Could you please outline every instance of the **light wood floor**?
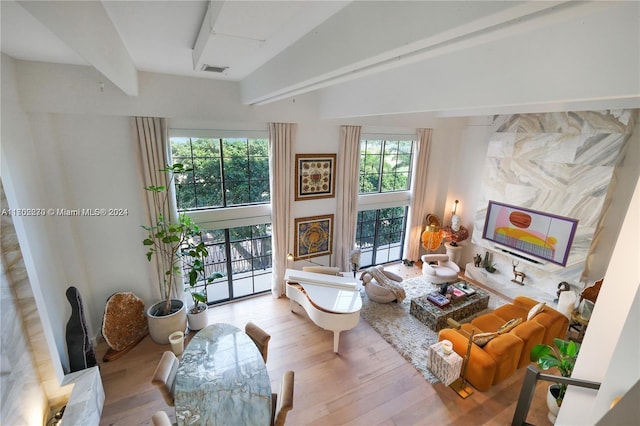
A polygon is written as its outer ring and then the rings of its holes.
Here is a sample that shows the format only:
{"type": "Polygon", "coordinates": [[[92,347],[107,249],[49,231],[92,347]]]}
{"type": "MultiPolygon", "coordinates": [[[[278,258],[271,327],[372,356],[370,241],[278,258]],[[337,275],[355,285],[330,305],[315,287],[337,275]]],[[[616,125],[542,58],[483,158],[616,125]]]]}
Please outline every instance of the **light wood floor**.
{"type": "MultiPolygon", "coordinates": [[[[287,370],[295,370],[295,386],[294,407],[287,417],[287,425],[510,425],[525,371],[521,370],[487,392],[475,392],[466,399],[460,398],[454,391],[440,383],[431,385],[363,320],[354,329],[341,334],[339,355],[333,353],[333,337],[331,332],[320,329],[311,322],[302,308],[298,306],[291,313],[288,298],[274,299],[270,294],[238,302],[214,307],[209,310],[210,322],[227,322],[242,328],[247,321],[254,321],[272,335],[267,365],[274,389],[278,389],[281,376],[287,370]]],[[[147,336],[141,343],[121,358],[107,363],[99,363],[106,397],[100,425],[126,425],[149,424],[152,414],[158,410],[166,410],[175,421],[173,408],[166,405],[159,392],[149,381],[163,351],[171,349],[168,345],[156,345],[147,336]]],[[[540,382],[537,388],[526,422],[539,426],[551,425],[546,416],[545,394],[547,384],[540,382]]],[[[400,264],[387,267],[408,278],[420,273],[419,268],[400,264]]],[[[97,349],[100,360],[107,349],[103,342],[97,349]]]]}

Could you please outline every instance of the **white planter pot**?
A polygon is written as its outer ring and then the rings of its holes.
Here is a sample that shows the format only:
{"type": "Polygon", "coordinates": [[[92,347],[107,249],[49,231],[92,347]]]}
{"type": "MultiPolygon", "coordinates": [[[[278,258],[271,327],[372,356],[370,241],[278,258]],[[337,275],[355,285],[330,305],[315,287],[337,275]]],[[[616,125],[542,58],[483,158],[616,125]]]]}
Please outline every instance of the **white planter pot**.
{"type": "Polygon", "coordinates": [[[547,401],[546,399],[548,410],[549,410],[548,415],[548,420],[554,425],[560,408],[557,404],[556,397],[552,394],[551,389],[555,387],[559,392],[559,386],[555,384],[548,386],[547,397],[547,401]]]}
{"type": "Polygon", "coordinates": [[[208,322],[208,317],[207,313],[208,307],[207,305],[200,305],[206,308],[202,311],[194,314],[189,312],[192,310],[189,308],[187,313],[189,328],[191,330],[197,331],[207,326],[208,322]]]}
{"type": "Polygon", "coordinates": [[[169,344],[169,335],[176,331],[186,331],[187,321],[186,309],[183,300],[172,299],[171,304],[173,313],[163,316],[157,316],[157,312],[163,308],[165,301],[158,302],[150,307],[146,312],[147,316],[150,336],[153,341],[158,344],[169,344]]]}

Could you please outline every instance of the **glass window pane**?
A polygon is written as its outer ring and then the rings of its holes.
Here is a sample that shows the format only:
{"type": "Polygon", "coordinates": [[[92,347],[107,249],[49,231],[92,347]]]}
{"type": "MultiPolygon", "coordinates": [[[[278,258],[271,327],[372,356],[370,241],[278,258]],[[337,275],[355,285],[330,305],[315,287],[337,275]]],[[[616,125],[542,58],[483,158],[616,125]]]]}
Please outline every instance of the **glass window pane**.
{"type": "Polygon", "coordinates": [[[373,265],[397,260],[401,260],[404,238],[407,207],[394,207],[385,209],[362,211],[358,212],[356,231],[356,246],[361,248],[362,252],[361,263],[361,268],[373,265]]]}
{"type": "Polygon", "coordinates": [[[373,140],[361,140],[361,151],[359,185],[359,193],[389,192],[409,189],[410,185],[413,141],[397,140],[393,141],[373,140]]]}

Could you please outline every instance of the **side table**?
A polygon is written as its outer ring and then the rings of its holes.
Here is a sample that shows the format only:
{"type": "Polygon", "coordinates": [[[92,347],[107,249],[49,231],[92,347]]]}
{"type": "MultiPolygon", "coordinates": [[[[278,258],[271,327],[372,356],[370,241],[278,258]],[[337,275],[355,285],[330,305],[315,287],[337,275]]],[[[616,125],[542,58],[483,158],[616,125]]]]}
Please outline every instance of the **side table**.
{"type": "Polygon", "coordinates": [[[460,263],[463,247],[461,244],[453,245],[448,242],[444,244],[446,250],[446,254],[449,256],[450,260],[457,264],[459,266],[460,266],[459,261],[460,263]]]}
{"type": "Polygon", "coordinates": [[[570,328],[579,328],[579,333],[577,339],[578,342],[582,342],[590,319],[583,318],[579,311],[575,310],[571,314],[572,323],[570,323],[570,328]]]}
{"type": "Polygon", "coordinates": [[[462,366],[463,360],[455,351],[450,354],[444,354],[442,350],[442,342],[438,342],[430,346],[427,355],[427,368],[446,386],[448,386],[459,378],[462,366]]]}

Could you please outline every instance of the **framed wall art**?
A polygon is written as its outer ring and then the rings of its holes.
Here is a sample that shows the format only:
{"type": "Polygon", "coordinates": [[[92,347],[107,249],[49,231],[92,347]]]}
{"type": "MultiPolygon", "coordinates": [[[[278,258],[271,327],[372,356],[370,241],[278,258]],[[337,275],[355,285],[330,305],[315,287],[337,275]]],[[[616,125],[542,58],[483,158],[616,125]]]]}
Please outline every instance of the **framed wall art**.
{"type": "Polygon", "coordinates": [[[336,154],[296,154],[296,166],[295,201],[325,198],[333,198],[335,195],[335,178],[336,154]]]}
{"type": "Polygon", "coordinates": [[[483,238],[502,246],[508,251],[512,249],[518,252],[563,266],[566,265],[578,223],[577,219],[570,218],[501,203],[489,200],[483,233],[483,238]]]}
{"type": "Polygon", "coordinates": [[[334,214],[300,218],[295,218],[295,252],[294,256],[295,260],[328,255],[332,255],[332,243],[334,214]]]}

